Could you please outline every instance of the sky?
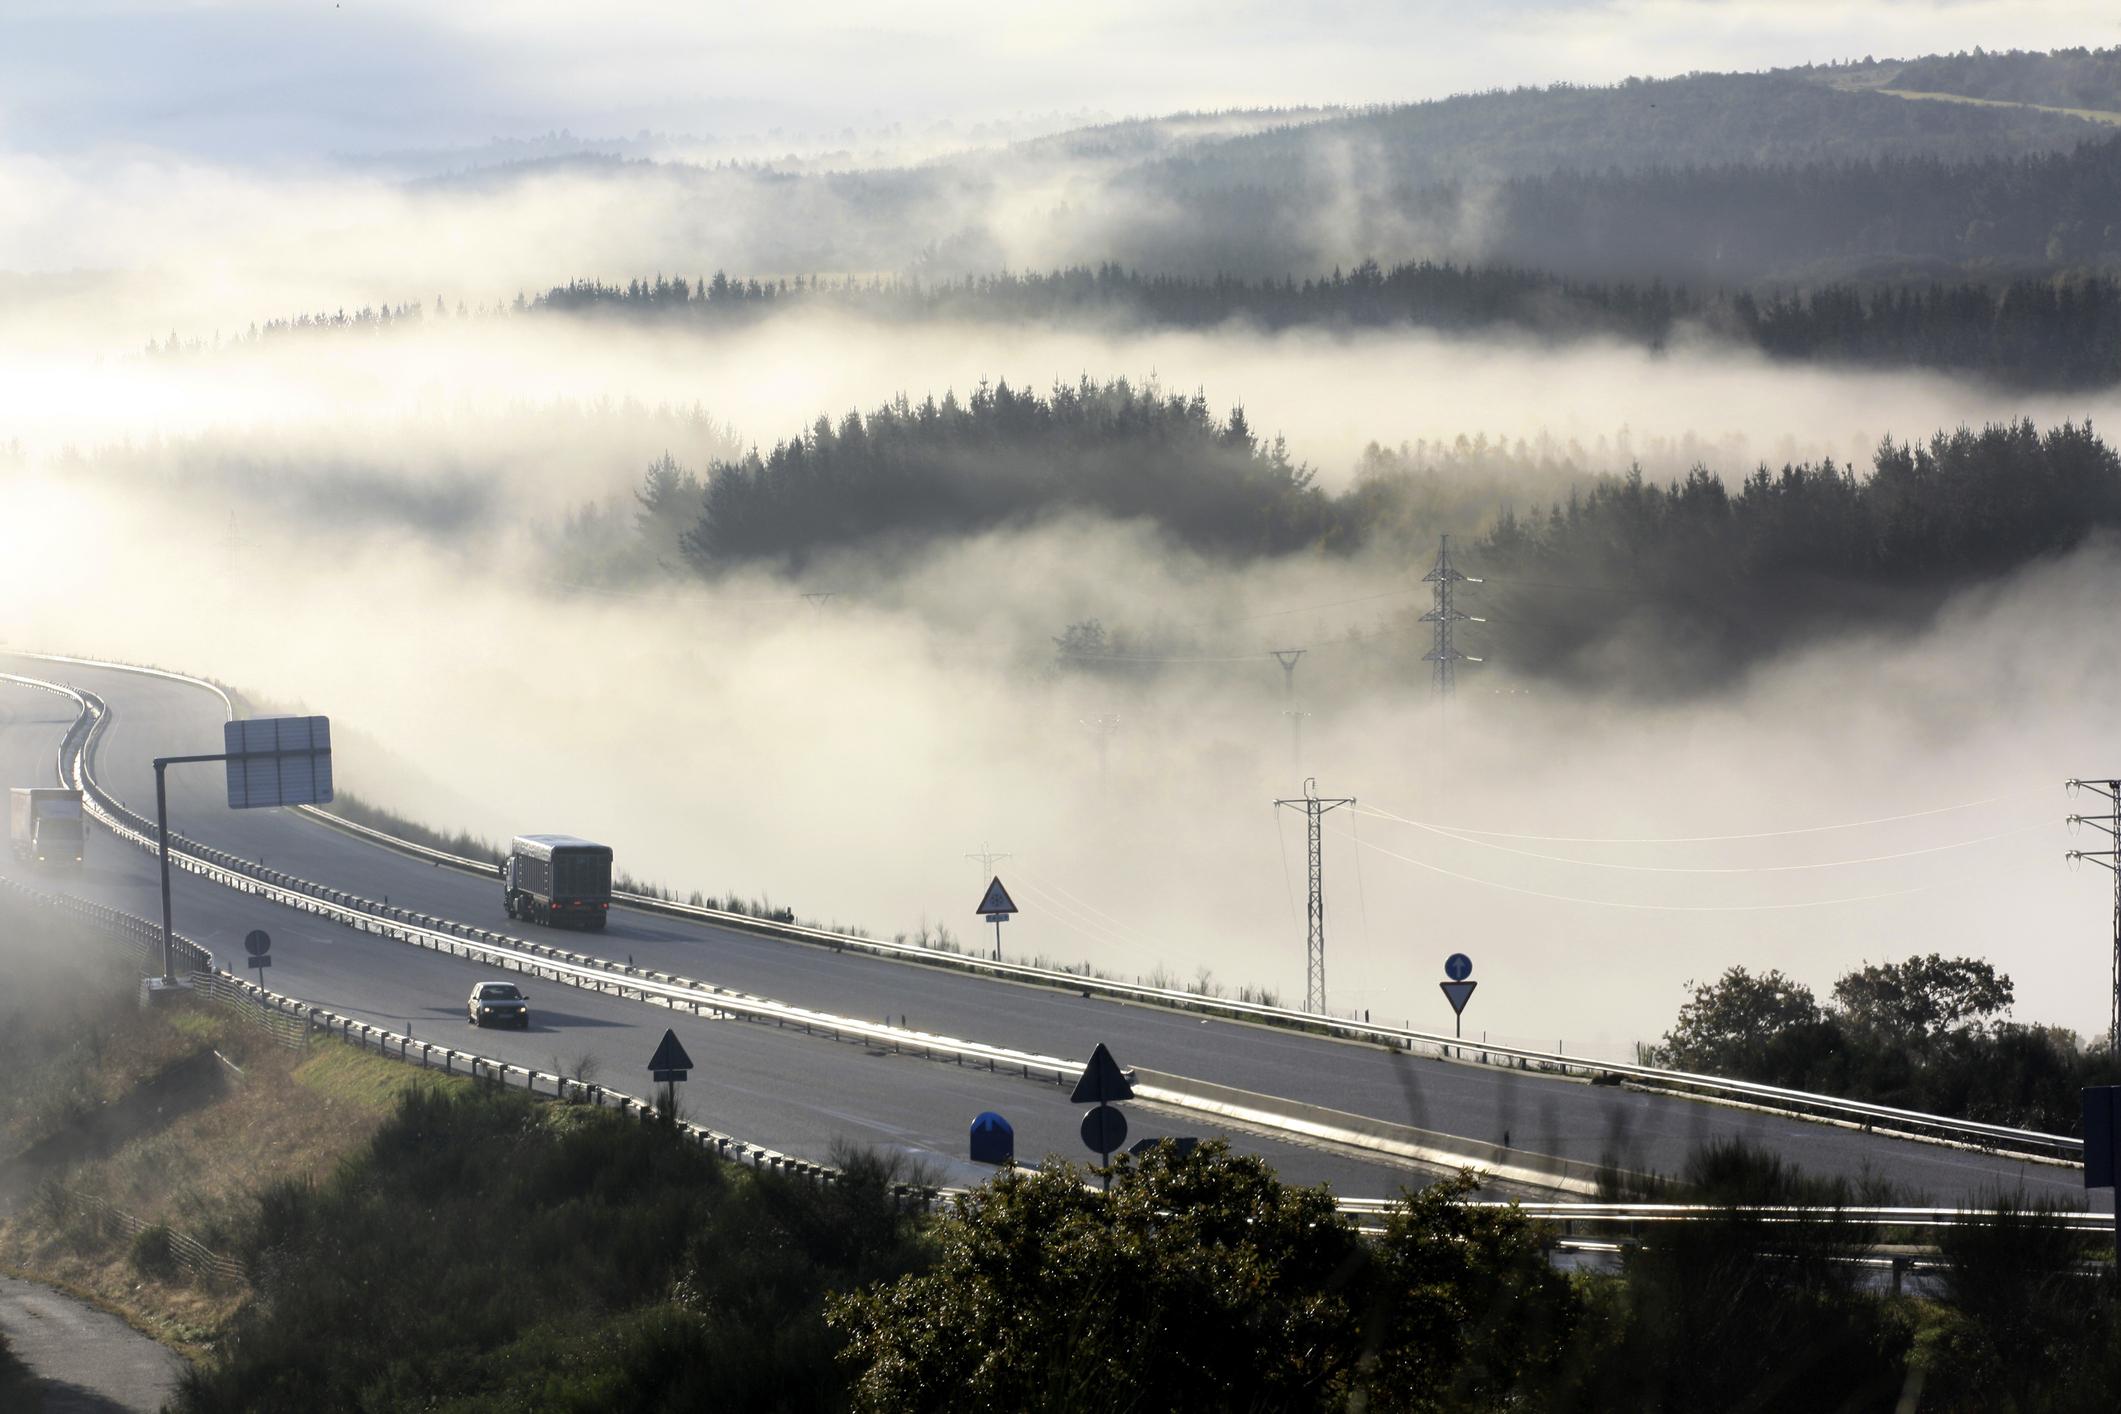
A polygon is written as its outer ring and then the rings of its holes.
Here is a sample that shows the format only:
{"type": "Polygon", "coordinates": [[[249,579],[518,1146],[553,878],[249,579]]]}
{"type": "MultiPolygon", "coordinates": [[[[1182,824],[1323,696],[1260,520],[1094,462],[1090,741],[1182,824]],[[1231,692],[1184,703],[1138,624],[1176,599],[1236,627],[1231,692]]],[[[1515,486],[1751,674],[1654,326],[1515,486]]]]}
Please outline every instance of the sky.
{"type": "Polygon", "coordinates": [[[1476,89],[1956,50],[2121,44],[2121,13],[2105,0],[1492,0],[1479,4],[1366,0],[1181,0],[1150,6],[1089,0],[1053,7],[923,0],[883,6],[797,0],[768,7],[629,0],[592,6],[561,0],[10,0],[0,8],[0,151],[52,153],[141,146],[220,161],[277,162],[534,136],[565,128],[580,136],[776,134],[795,147],[888,130],[969,132],[983,122],[1062,127],[1082,120],[1230,107],[1405,101],[1476,89]]]}

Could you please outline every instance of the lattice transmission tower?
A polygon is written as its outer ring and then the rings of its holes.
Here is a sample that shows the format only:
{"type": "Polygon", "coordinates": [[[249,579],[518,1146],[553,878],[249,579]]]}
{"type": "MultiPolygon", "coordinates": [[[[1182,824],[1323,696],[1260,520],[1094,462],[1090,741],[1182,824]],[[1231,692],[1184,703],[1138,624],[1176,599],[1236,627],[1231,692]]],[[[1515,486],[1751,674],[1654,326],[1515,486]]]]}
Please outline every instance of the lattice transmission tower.
{"type": "Polygon", "coordinates": [[[1275,800],[1276,807],[1301,808],[1306,816],[1308,875],[1306,1012],[1323,1013],[1326,999],[1325,947],[1322,865],[1322,817],[1331,809],[1356,804],[1355,798],[1322,798],[1317,795],[1315,778],[1306,778],[1302,798],[1275,800]]]}
{"type": "Polygon", "coordinates": [[[1433,607],[1421,616],[1421,621],[1434,624],[1434,646],[1423,658],[1433,663],[1435,691],[1440,703],[1447,703],[1455,691],[1456,667],[1459,662],[1479,662],[1483,660],[1463,653],[1455,643],[1454,625],[1461,623],[1484,623],[1485,619],[1466,614],[1455,606],[1455,592],[1458,585],[1481,584],[1483,580],[1465,575],[1451,564],[1448,534],[1441,536],[1437,563],[1422,579],[1433,586],[1433,607]]]}
{"type": "Polygon", "coordinates": [[[2070,851],[2067,857],[2076,860],[2089,860],[2108,869],[2114,875],[2113,953],[2109,1044],[2116,1056],[2121,1058],[2121,780],[2074,779],[2066,783],[2071,791],[2088,790],[2107,799],[2112,807],[2108,814],[2091,816],[2073,814],[2067,818],[2072,826],[2087,825],[2106,834],[2116,847],[2095,851],[2070,851]]]}

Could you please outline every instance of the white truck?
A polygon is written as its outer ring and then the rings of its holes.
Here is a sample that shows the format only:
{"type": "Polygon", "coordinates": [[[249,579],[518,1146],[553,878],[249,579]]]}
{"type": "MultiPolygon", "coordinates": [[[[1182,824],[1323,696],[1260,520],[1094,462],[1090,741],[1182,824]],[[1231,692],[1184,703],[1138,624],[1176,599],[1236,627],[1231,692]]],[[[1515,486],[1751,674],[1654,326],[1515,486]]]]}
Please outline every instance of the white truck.
{"type": "Polygon", "coordinates": [[[15,787],[10,789],[10,842],[16,858],[24,862],[79,865],[84,858],[85,821],[80,792],[72,789],[15,787]]]}

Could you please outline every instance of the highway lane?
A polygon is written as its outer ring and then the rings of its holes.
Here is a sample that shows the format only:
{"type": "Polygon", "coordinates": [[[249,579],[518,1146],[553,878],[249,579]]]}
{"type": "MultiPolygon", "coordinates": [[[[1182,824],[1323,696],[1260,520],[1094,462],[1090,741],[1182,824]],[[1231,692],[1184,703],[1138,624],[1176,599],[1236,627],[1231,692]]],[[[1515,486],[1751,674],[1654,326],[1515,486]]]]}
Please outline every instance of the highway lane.
{"type": "MultiPolygon", "coordinates": [[[[496,883],[421,863],[282,812],[227,810],[216,767],[191,767],[170,772],[173,823],[187,834],[291,872],[486,927],[515,932],[841,1015],[905,1021],[918,1029],[1056,1054],[1081,1054],[1102,1038],[1128,1063],[1588,1162],[1611,1161],[1638,1171],[1677,1172],[1694,1147],[1709,1138],[1747,1137],[1816,1172],[1887,1179],[1913,1198],[1955,1202],[2018,1185],[2066,1201],[2082,1201],[2075,1172],[1727,1107],[1479,1066],[1411,1058],[1373,1047],[1101,1000],[769,939],[685,920],[616,909],[606,934],[556,933],[506,921],[496,883]]],[[[137,809],[152,803],[152,755],[219,749],[219,697],[184,683],[125,672],[19,660],[14,669],[69,680],[101,694],[114,710],[99,758],[99,779],[137,809]]],[[[564,821],[536,821],[525,828],[565,829],[564,821]]]]}
{"type": "MultiPolygon", "coordinates": [[[[389,941],[181,874],[172,876],[178,929],[213,949],[225,966],[242,958],[241,936],[259,926],[274,937],[269,987],[400,1032],[533,1068],[574,1073],[579,1058],[590,1057],[599,1083],[646,1095],[645,1063],[666,1027],[677,1033],[697,1066],[679,1098],[688,1118],[755,1143],[823,1161],[840,1140],[905,1154],[954,1183],[980,1182],[991,1170],[965,1160],[966,1132],[974,1115],[991,1108],[1011,1120],[1022,1159],[1089,1158],[1076,1132],[1082,1113],[1054,1083],[926,1060],[755,1023],[704,1018],[535,978],[520,979],[532,999],[533,1026],[525,1031],[470,1028],[463,1019],[462,1004],[473,982],[501,974],[465,960],[389,941]]],[[[1197,1117],[1130,1105],[1130,1140],[1177,1135],[1220,1137],[1269,1159],[1291,1182],[1331,1182],[1337,1191],[1359,1196],[1386,1195],[1427,1175],[1377,1158],[1204,1124],[1197,1117]]],[[[72,893],[152,918],[159,913],[159,889],[151,856],[98,830],[81,871],[27,868],[0,851],[0,871],[47,891],[72,893]]],[[[70,701],[0,683],[0,773],[9,784],[49,783],[51,754],[74,714],[70,701]]]]}

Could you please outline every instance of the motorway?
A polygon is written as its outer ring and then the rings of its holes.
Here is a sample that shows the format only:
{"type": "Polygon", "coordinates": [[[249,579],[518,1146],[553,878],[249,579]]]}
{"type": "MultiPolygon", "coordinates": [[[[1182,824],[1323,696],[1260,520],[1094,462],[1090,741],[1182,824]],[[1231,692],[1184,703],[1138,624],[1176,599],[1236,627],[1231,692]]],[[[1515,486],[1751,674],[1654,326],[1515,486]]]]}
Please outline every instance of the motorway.
{"type": "MultiPolygon", "coordinates": [[[[1715,1104],[1402,1053],[777,940],[697,922],[615,908],[604,934],[552,933],[506,919],[497,882],[417,861],[282,810],[228,810],[218,766],[173,767],[168,776],[172,826],[187,836],[308,879],[434,914],[827,1012],[1052,1055],[1083,1056],[1101,1039],[1130,1064],[1586,1163],[1612,1162],[1636,1172],[1676,1173],[1702,1141],[1744,1136],[1808,1171],[1889,1182],[1910,1202],[1964,1203],[2017,1188],[2075,1206],[2085,1199],[2079,1172],[1715,1104]]],[[[684,1100],[693,1119],[758,1143],[820,1160],[839,1139],[907,1152],[961,1182],[986,1172],[963,1161],[965,1128],[980,1109],[998,1109],[1016,1126],[1019,1155],[1082,1157],[1075,1107],[1054,1087],[738,1021],[705,1019],[534,980],[532,1032],[481,1034],[481,1052],[546,1070],[592,1056],[603,1081],[633,1090],[661,1029],[674,1027],[698,1065],[684,1100]]],[[[250,898],[178,873],[176,925],[231,963],[247,928],[264,925],[274,936],[272,989],[434,1040],[461,1036],[460,1001],[483,969],[250,898]]],[[[0,655],[0,670],[69,683],[101,695],[112,711],[95,760],[100,784],[138,811],[153,813],[152,756],[220,750],[221,699],[191,683],[111,669],[0,655]]],[[[1222,1128],[1193,1115],[1131,1106],[1133,1135],[1226,1133],[1238,1147],[1265,1155],[1293,1182],[1329,1181],[1340,1194],[1385,1195],[1422,1174],[1380,1156],[1222,1128]]],[[[55,746],[74,715],[70,701],[0,683],[0,768],[9,784],[49,783],[55,746]]],[[[29,883],[73,891],[151,918],[159,912],[151,858],[99,831],[80,876],[36,875],[29,883]]],[[[566,821],[536,820],[524,829],[565,830],[566,821]]]]}

